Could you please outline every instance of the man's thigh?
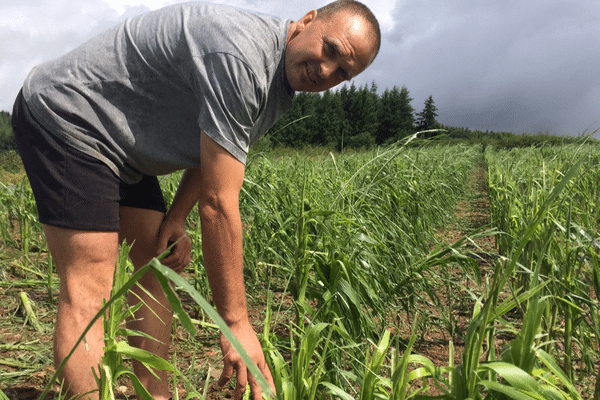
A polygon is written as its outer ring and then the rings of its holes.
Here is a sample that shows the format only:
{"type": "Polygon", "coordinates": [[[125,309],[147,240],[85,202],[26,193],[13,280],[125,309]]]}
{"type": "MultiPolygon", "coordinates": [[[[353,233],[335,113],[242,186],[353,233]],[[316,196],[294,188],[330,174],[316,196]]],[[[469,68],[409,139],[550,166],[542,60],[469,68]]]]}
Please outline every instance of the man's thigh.
{"type": "Polygon", "coordinates": [[[54,260],[60,280],[61,289],[60,294],[63,300],[76,303],[87,304],[94,304],[94,307],[99,307],[100,302],[92,301],[107,297],[111,290],[115,264],[118,256],[118,232],[104,232],[70,229],[44,224],[43,226],[49,250],[54,260]]]}

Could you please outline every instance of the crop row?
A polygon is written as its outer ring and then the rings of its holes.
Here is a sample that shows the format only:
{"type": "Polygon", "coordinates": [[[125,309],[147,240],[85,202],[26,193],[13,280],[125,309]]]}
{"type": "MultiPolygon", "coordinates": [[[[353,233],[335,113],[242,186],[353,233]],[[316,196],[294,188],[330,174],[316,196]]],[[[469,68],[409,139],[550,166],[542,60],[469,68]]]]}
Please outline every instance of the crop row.
{"type": "MultiPolygon", "coordinates": [[[[487,147],[484,154],[478,146],[444,145],[419,148],[396,145],[383,149],[339,155],[321,151],[258,153],[250,156],[240,202],[244,231],[245,276],[250,293],[266,293],[266,319],[260,335],[281,399],[470,399],[581,399],[573,383],[594,369],[600,334],[596,294],[600,288],[598,226],[600,213],[598,206],[600,172],[596,148],[569,146],[507,151],[487,147]],[[452,305],[440,301],[438,282],[448,281],[446,270],[456,270],[477,284],[477,289],[461,288],[469,299],[469,323],[461,341],[465,348],[455,366],[452,340],[449,345],[448,364],[439,366],[419,354],[415,342],[431,322],[423,305],[445,308],[452,305]],[[475,166],[485,161],[490,198],[491,228],[448,244],[436,242],[436,233],[449,222],[475,166]],[[494,235],[498,246],[485,281],[471,250],[467,254],[464,245],[484,235],[494,235]],[[277,299],[290,298],[291,311],[277,299]],[[283,336],[276,325],[285,326],[283,336]]],[[[53,301],[52,261],[45,256],[45,244],[27,181],[13,187],[5,187],[0,196],[0,232],[5,250],[11,248],[21,254],[19,262],[0,266],[5,276],[21,277],[21,282],[48,286],[48,303],[53,301]]],[[[176,280],[179,293],[187,292],[211,319],[214,311],[203,299],[211,297],[203,267],[199,221],[195,210],[186,223],[193,242],[193,261],[187,269],[185,282],[155,264],[147,266],[168,279],[176,280]]],[[[137,357],[117,338],[125,304],[112,298],[105,306],[112,307],[106,333],[111,350],[105,371],[121,371],[122,356],[137,357]]],[[[135,278],[127,273],[126,248],[114,293],[124,292],[135,278]]],[[[172,200],[180,177],[179,173],[160,178],[167,203],[172,200]]],[[[179,320],[195,336],[194,324],[180,311],[179,320]]],[[[112,376],[107,372],[100,386],[106,390],[112,376]]],[[[173,309],[183,311],[173,296],[173,309]]]]}

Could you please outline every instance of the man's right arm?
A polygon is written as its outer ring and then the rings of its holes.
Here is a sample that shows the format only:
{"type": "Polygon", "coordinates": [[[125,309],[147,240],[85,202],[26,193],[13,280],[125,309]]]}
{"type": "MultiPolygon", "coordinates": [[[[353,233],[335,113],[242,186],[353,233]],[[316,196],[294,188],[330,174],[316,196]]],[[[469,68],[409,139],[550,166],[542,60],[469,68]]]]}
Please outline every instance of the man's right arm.
{"type": "Polygon", "coordinates": [[[186,233],[185,225],[187,217],[196,203],[198,203],[200,183],[200,169],[189,169],[184,171],[182,178],[170,208],[160,228],[158,243],[158,255],[166,250],[170,243],[177,242],[177,244],[170,255],[161,260],[161,263],[171,268],[177,272],[181,272],[190,261],[191,249],[191,242],[186,233]]]}

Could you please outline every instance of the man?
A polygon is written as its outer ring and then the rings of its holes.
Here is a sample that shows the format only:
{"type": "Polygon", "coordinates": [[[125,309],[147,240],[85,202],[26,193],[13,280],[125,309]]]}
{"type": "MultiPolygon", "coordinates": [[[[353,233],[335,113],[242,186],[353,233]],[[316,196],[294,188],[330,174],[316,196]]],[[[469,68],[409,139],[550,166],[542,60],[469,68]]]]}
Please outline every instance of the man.
{"type": "MultiPolygon", "coordinates": [[[[294,91],[323,91],[358,75],[374,60],[381,39],[377,22],[366,6],[351,0],[344,0],[310,12],[296,22],[205,3],[181,3],[129,19],[60,58],[38,66],[28,75],[15,106],[13,122],[15,137],[35,195],[46,238],[60,278],[60,294],[55,336],[55,363],[60,363],[110,292],[119,242],[134,243],[129,256],[137,269],[165,250],[169,242],[180,241],[163,263],[179,273],[190,261],[191,243],[185,232],[185,219],[197,202],[203,237],[203,256],[216,308],[273,387],[273,381],[258,340],[248,319],[242,268],[242,232],[238,204],[248,146],[268,130],[290,106],[294,91]],[[173,202],[167,213],[156,176],[182,169],[186,169],[173,202]]],[[[135,288],[129,303],[146,302],[128,327],[148,333],[154,340],[132,336],[131,344],[167,358],[172,312],[153,274],[146,274],[140,283],[156,300],[135,288]]],[[[96,368],[102,353],[102,325],[97,322],[66,365],[61,377],[73,396],[95,390],[92,368],[96,368]]],[[[260,387],[248,373],[243,361],[221,335],[224,369],[218,384],[225,385],[235,372],[237,379],[234,399],[240,399],[249,381],[254,399],[262,399],[260,387]]],[[[136,363],[135,372],[156,400],[169,399],[168,378],[164,371],[158,371],[158,380],[136,363]]],[[[96,399],[97,392],[85,396],[96,399]]]]}

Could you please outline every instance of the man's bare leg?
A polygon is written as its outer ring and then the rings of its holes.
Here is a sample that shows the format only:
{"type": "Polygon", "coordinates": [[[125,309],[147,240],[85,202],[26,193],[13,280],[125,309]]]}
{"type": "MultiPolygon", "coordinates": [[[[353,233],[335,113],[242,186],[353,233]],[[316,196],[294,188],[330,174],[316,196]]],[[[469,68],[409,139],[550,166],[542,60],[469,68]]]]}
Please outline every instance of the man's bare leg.
{"type": "MultiPolygon", "coordinates": [[[[136,314],[134,320],[128,322],[128,328],[144,332],[156,339],[152,340],[141,337],[130,337],[129,341],[132,346],[144,349],[168,360],[168,349],[171,332],[172,320],[172,310],[165,296],[161,287],[153,273],[149,272],[143,276],[139,282],[158,301],[154,300],[138,287],[134,285],[128,299],[130,305],[136,304],[141,300],[147,305],[140,308],[136,314]]],[[[141,268],[157,255],[157,241],[159,229],[164,217],[163,212],[127,207],[120,207],[121,221],[120,240],[126,240],[128,245],[133,245],[130,253],[130,257],[136,269],[141,268]]],[[[157,380],[141,363],[134,362],[134,371],[142,383],[156,400],[166,400],[170,398],[168,383],[168,375],[166,371],[154,370],[161,380],[157,380]]]]}
{"type": "MultiPolygon", "coordinates": [[[[108,299],[112,285],[115,264],[118,254],[118,232],[96,232],[67,229],[44,225],[44,230],[49,248],[56,266],[57,272],[60,278],[60,289],[54,341],[54,357],[56,367],[60,364],[71,350],[83,331],[101,307],[103,298],[108,299]]],[[[63,380],[69,396],[87,393],[96,390],[83,398],[98,399],[97,386],[91,369],[96,368],[103,354],[103,335],[102,320],[99,319],[85,337],[85,343],[80,344],[68,361],[60,376],[63,380]]]]}

